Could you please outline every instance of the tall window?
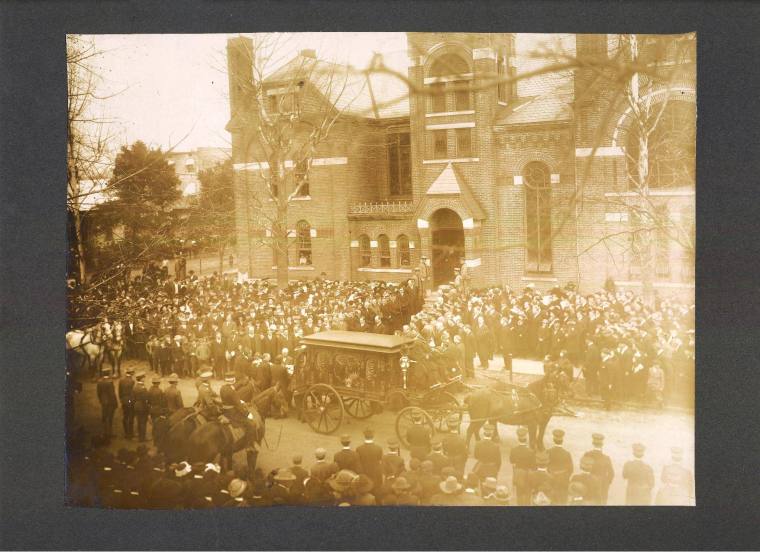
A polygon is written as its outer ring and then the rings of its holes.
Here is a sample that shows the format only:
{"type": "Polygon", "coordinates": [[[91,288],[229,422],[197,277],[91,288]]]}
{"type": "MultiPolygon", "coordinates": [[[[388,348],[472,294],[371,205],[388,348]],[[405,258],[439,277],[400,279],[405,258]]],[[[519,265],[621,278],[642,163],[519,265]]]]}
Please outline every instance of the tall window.
{"type": "Polygon", "coordinates": [[[297,261],[299,265],[312,265],[312,254],[311,231],[310,225],[305,221],[302,220],[297,223],[296,235],[297,247],[297,261]]]}
{"type": "Polygon", "coordinates": [[[380,264],[381,267],[391,267],[391,259],[389,239],[387,235],[381,234],[378,238],[378,244],[380,264]]]}
{"type": "Polygon", "coordinates": [[[526,270],[533,272],[551,272],[552,268],[551,203],[550,173],[547,166],[539,162],[531,162],[525,167],[524,176],[526,207],[526,270]]]}
{"type": "Polygon", "coordinates": [[[403,267],[407,267],[411,265],[411,257],[410,253],[409,240],[407,236],[402,234],[398,236],[397,241],[397,245],[398,265],[403,267]]]}
{"type": "Polygon", "coordinates": [[[431,112],[435,113],[446,112],[446,102],[445,83],[433,83],[429,88],[431,96],[431,112]]]}
{"type": "Polygon", "coordinates": [[[472,153],[472,144],[471,142],[472,128],[460,128],[456,130],[457,157],[460,158],[470,157],[472,153]]]}
{"type": "MultiPolygon", "coordinates": [[[[460,111],[471,110],[470,91],[468,90],[457,90],[455,93],[455,110],[460,111]]],[[[462,87],[462,84],[458,85],[462,87]]]]}
{"type": "Polygon", "coordinates": [[[447,130],[436,130],[432,132],[433,138],[433,157],[436,159],[443,159],[447,158],[447,130]]]}
{"type": "Polygon", "coordinates": [[[410,133],[395,133],[389,135],[388,157],[389,181],[390,195],[411,195],[410,144],[410,133]]]}
{"type": "MultiPolygon", "coordinates": [[[[678,100],[668,101],[664,108],[661,104],[652,106],[650,115],[644,123],[644,129],[649,133],[647,141],[648,157],[648,173],[647,183],[650,188],[695,187],[696,131],[696,118],[695,105],[691,102],[678,100]]],[[[626,146],[628,170],[631,178],[630,187],[636,189],[643,184],[638,168],[640,144],[636,121],[632,121],[630,128],[626,146]]]]}
{"type": "Polygon", "coordinates": [[[297,197],[310,196],[308,173],[308,160],[303,160],[296,165],[294,169],[294,185],[298,190],[297,197]]]}
{"type": "Polygon", "coordinates": [[[360,263],[362,267],[366,267],[370,266],[371,262],[371,252],[370,241],[369,237],[365,235],[361,235],[359,238],[359,245],[360,263]]]}

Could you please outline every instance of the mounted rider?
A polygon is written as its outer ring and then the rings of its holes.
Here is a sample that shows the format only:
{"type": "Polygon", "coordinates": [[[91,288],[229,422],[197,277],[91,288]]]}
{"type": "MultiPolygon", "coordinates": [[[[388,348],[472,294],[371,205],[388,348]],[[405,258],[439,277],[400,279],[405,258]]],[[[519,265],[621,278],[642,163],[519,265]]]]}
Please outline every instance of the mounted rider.
{"type": "Polygon", "coordinates": [[[194,406],[200,415],[207,420],[214,420],[220,415],[221,399],[213,390],[210,385],[210,380],[213,374],[208,370],[200,374],[200,379],[198,383],[198,396],[194,406]]]}

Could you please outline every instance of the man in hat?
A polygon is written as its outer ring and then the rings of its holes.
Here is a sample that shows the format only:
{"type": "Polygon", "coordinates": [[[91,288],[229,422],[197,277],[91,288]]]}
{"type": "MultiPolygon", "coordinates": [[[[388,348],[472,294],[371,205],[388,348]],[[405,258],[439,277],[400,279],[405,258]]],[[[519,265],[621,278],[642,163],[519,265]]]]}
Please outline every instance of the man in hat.
{"type": "Polygon", "coordinates": [[[441,473],[442,469],[449,466],[453,467],[453,461],[445,453],[443,449],[443,445],[441,441],[437,440],[432,443],[432,452],[427,456],[426,460],[433,462],[433,472],[438,475],[441,473]]]}
{"type": "Polygon", "coordinates": [[[150,409],[148,391],[144,385],[145,372],[141,371],[136,374],[135,379],[135,383],[133,391],[134,412],[137,422],[138,436],[139,442],[143,442],[147,441],[146,435],[147,425],[147,421],[150,409]]]}
{"type": "Polygon", "coordinates": [[[327,480],[327,484],[332,491],[333,492],[335,504],[338,504],[349,501],[353,496],[353,489],[355,480],[358,478],[358,474],[352,470],[345,469],[341,469],[327,480]]]}
{"type": "Polygon", "coordinates": [[[510,452],[510,462],[513,468],[513,477],[512,479],[515,490],[517,505],[524,506],[530,504],[530,487],[528,479],[528,474],[536,467],[535,451],[528,446],[528,430],[522,426],[517,429],[518,446],[512,448],[510,452]]]}
{"type": "Polygon", "coordinates": [[[302,458],[301,454],[292,456],[292,466],[288,469],[295,475],[296,479],[293,485],[293,489],[302,494],[304,490],[304,481],[309,477],[309,473],[302,467],[302,458]]]}
{"type": "Polygon", "coordinates": [[[153,430],[153,438],[156,439],[156,424],[158,420],[166,415],[167,407],[167,402],[163,391],[159,385],[163,382],[159,376],[154,376],[152,379],[152,385],[148,392],[149,411],[153,430]]]}
{"type": "Polygon", "coordinates": [[[547,451],[549,458],[548,473],[552,476],[553,488],[552,504],[562,505],[567,503],[569,480],[573,473],[573,462],[571,454],[563,447],[563,443],[565,432],[561,429],[556,429],[552,431],[554,445],[547,451]]]}
{"type": "Polygon", "coordinates": [[[319,446],[315,451],[315,455],[316,463],[311,466],[310,473],[311,478],[318,480],[324,484],[333,474],[335,474],[339,469],[336,463],[326,461],[326,450],[319,446]]]}
{"type": "Polygon", "coordinates": [[[134,404],[133,393],[135,382],[132,376],[134,375],[134,369],[130,367],[126,369],[124,376],[120,378],[118,385],[118,397],[121,404],[122,414],[122,424],[125,438],[130,439],[134,438],[134,404]]]}
{"type": "Polygon", "coordinates": [[[586,453],[581,457],[580,464],[581,473],[577,473],[571,477],[569,488],[569,492],[572,496],[572,503],[578,505],[601,505],[601,481],[592,472],[595,463],[595,459],[590,453],[586,453]]]}
{"type": "Polygon", "coordinates": [[[220,405],[221,401],[213,391],[210,385],[210,380],[213,375],[211,371],[205,371],[200,374],[198,386],[198,395],[194,406],[203,417],[210,421],[216,419],[220,412],[220,405]]]}
{"type": "Polygon", "coordinates": [[[165,396],[167,409],[169,414],[170,415],[180,409],[184,408],[184,405],[181,393],[178,387],[178,383],[179,379],[176,373],[172,373],[168,378],[169,386],[164,392],[165,396]]]}
{"type": "Polygon", "coordinates": [[[488,477],[498,478],[498,474],[501,467],[502,460],[500,447],[493,439],[497,429],[490,423],[486,422],[483,427],[484,438],[476,443],[474,451],[474,457],[477,461],[473,471],[482,480],[488,477]]]}
{"type": "Polygon", "coordinates": [[[586,452],[593,460],[593,468],[592,473],[598,478],[600,485],[600,498],[602,506],[607,504],[609,487],[614,477],[614,471],[610,457],[603,453],[604,435],[597,433],[592,433],[592,443],[593,449],[586,452]]]}
{"type": "Polygon", "coordinates": [[[353,497],[350,501],[352,506],[372,506],[377,504],[377,499],[373,493],[374,485],[372,479],[364,474],[359,474],[357,478],[352,483],[352,493],[353,497]]]}
{"type": "Polygon", "coordinates": [[[531,505],[538,506],[546,506],[552,504],[553,486],[552,478],[547,469],[550,461],[549,454],[545,451],[536,452],[536,468],[530,472],[528,479],[530,488],[531,505]]]}
{"type": "Polygon", "coordinates": [[[400,447],[398,442],[394,437],[388,440],[388,452],[384,454],[381,461],[385,477],[398,477],[405,469],[405,463],[400,454],[400,447]]]}
{"type": "Polygon", "coordinates": [[[424,418],[421,412],[414,410],[412,416],[413,425],[408,428],[406,437],[410,450],[410,454],[413,458],[417,458],[421,460],[425,459],[429,453],[431,448],[431,435],[430,428],[424,424],[424,418]]]}
{"type": "Polygon", "coordinates": [[[626,462],[623,467],[622,477],[627,481],[626,494],[626,505],[641,505],[646,506],[651,505],[652,497],[652,490],[654,486],[654,473],[651,467],[642,460],[645,452],[645,446],[639,443],[633,443],[632,448],[634,459],[626,462]]]}
{"type": "Polygon", "coordinates": [[[661,480],[662,484],[656,496],[656,505],[673,505],[684,506],[693,505],[694,493],[694,481],[692,472],[681,465],[682,457],[682,449],[679,447],[671,447],[671,463],[663,467],[661,475],[661,480]]]}
{"type": "Polygon", "coordinates": [[[444,454],[450,459],[458,477],[463,477],[466,462],[469,455],[468,448],[464,440],[459,434],[461,418],[459,414],[451,414],[446,420],[448,432],[441,439],[444,454]]]}
{"type": "Polygon", "coordinates": [[[98,400],[101,407],[101,418],[103,426],[103,436],[107,439],[111,439],[113,431],[112,426],[115,411],[118,405],[113,381],[111,377],[110,370],[103,370],[100,378],[97,384],[96,388],[98,400]]]}
{"type": "Polygon", "coordinates": [[[274,483],[270,489],[270,496],[274,505],[295,505],[302,502],[300,493],[294,492],[293,488],[297,478],[288,468],[280,468],[275,474],[273,479],[274,483]]]}
{"type": "Polygon", "coordinates": [[[419,498],[415,495],[411,493],[411,485],[404,477],[400,476],[393,481],[391,486],[392,492],[383,497],[383,505],[399,506],[412,505],[419,505],[419,498]]]}
{"type": "Polygon", "coordinates": [[[381,447],[374,442],[374,431],[368,427],[364,432],[364,443],[356,448],[356,453],[359,459],[360,470],[357,472],[368,476],[372,481],[374,488],[378,489],[382,486],[383,478],[383,469],[382,465],[383,451],[381,447]]]}
{"type": "Polygon", "coordinates": [[[477,505],[482,505],[482,500],[475,494],[468,494],[463,492],[463,486],[459,481],[456,476],[450,475],[439,484],[438,492],[431,497],[430,504],[434,506],[454,506],[477,505]]]}
{"type": "Polygon", "coordinates": [[[360,471],[360,462],[358,454],[353,450],[351,448],[351,437],[347,434],[343,434],[340,439],[342,449],[334,454],[334,463],[342,470],[350,470],[357,473],[360,471]]]}

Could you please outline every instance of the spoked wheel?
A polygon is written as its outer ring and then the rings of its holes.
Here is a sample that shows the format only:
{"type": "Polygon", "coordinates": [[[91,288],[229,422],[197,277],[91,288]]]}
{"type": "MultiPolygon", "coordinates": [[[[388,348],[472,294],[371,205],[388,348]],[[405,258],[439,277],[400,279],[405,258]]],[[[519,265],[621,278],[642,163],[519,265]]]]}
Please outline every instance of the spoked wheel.
{"type": "Polygon", "coordinates": [[[316,384],[308,389],[304,395],[303,400],[303,415],[304,419],[316,433],[328,434],[332,433],[338,429],[342,423],[344,407],[343,402],[340,396],[334,388],[325,384],[316,384]]]}
{"type": "Polygon", "coordinates": [[[348,397],[343,400],[345,409],[351,417],[358,419],[366,419],[372,416],[376,411],[375,405],[370,401],[365,399],[353,397],[348,397]]]}
{"type": "Polygon", "coordinates": [[[446,391],[438,391],[425,397],[423,404],[427,412],[430,416],[437,431],[447,431],[447,421],[450,416],[456,415],[460,424],[462,419],[462,413],[461,406],[457,398],[452,394],[446,391]]]}
{"type": "Polygon", "coordinates": [[[408,448],[409,444],[406,437],[408,429],[414,425],[414,420],[417,416],[421,416],[423,425],[428,427],[431,435],[435,435],[435,426],[433,420],[427,412],[421,408],[414,406],[410,406],[401,410],[397,416],[396,421],[396,433],[399,441],[403,446],[408,448]]]}

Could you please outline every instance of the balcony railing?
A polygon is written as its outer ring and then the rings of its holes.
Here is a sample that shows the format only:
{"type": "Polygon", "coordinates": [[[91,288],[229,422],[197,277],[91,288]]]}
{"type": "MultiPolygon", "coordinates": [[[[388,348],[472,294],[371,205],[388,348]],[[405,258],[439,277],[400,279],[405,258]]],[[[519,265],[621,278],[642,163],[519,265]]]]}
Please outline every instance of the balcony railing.
{"type": "Polygon", "coordinates": [[[410,200],[387,200],[385,201],[363,202],[351,204],[348,210],[350,215],[406,215],[414,213],[414,203],[410,200]]]}

